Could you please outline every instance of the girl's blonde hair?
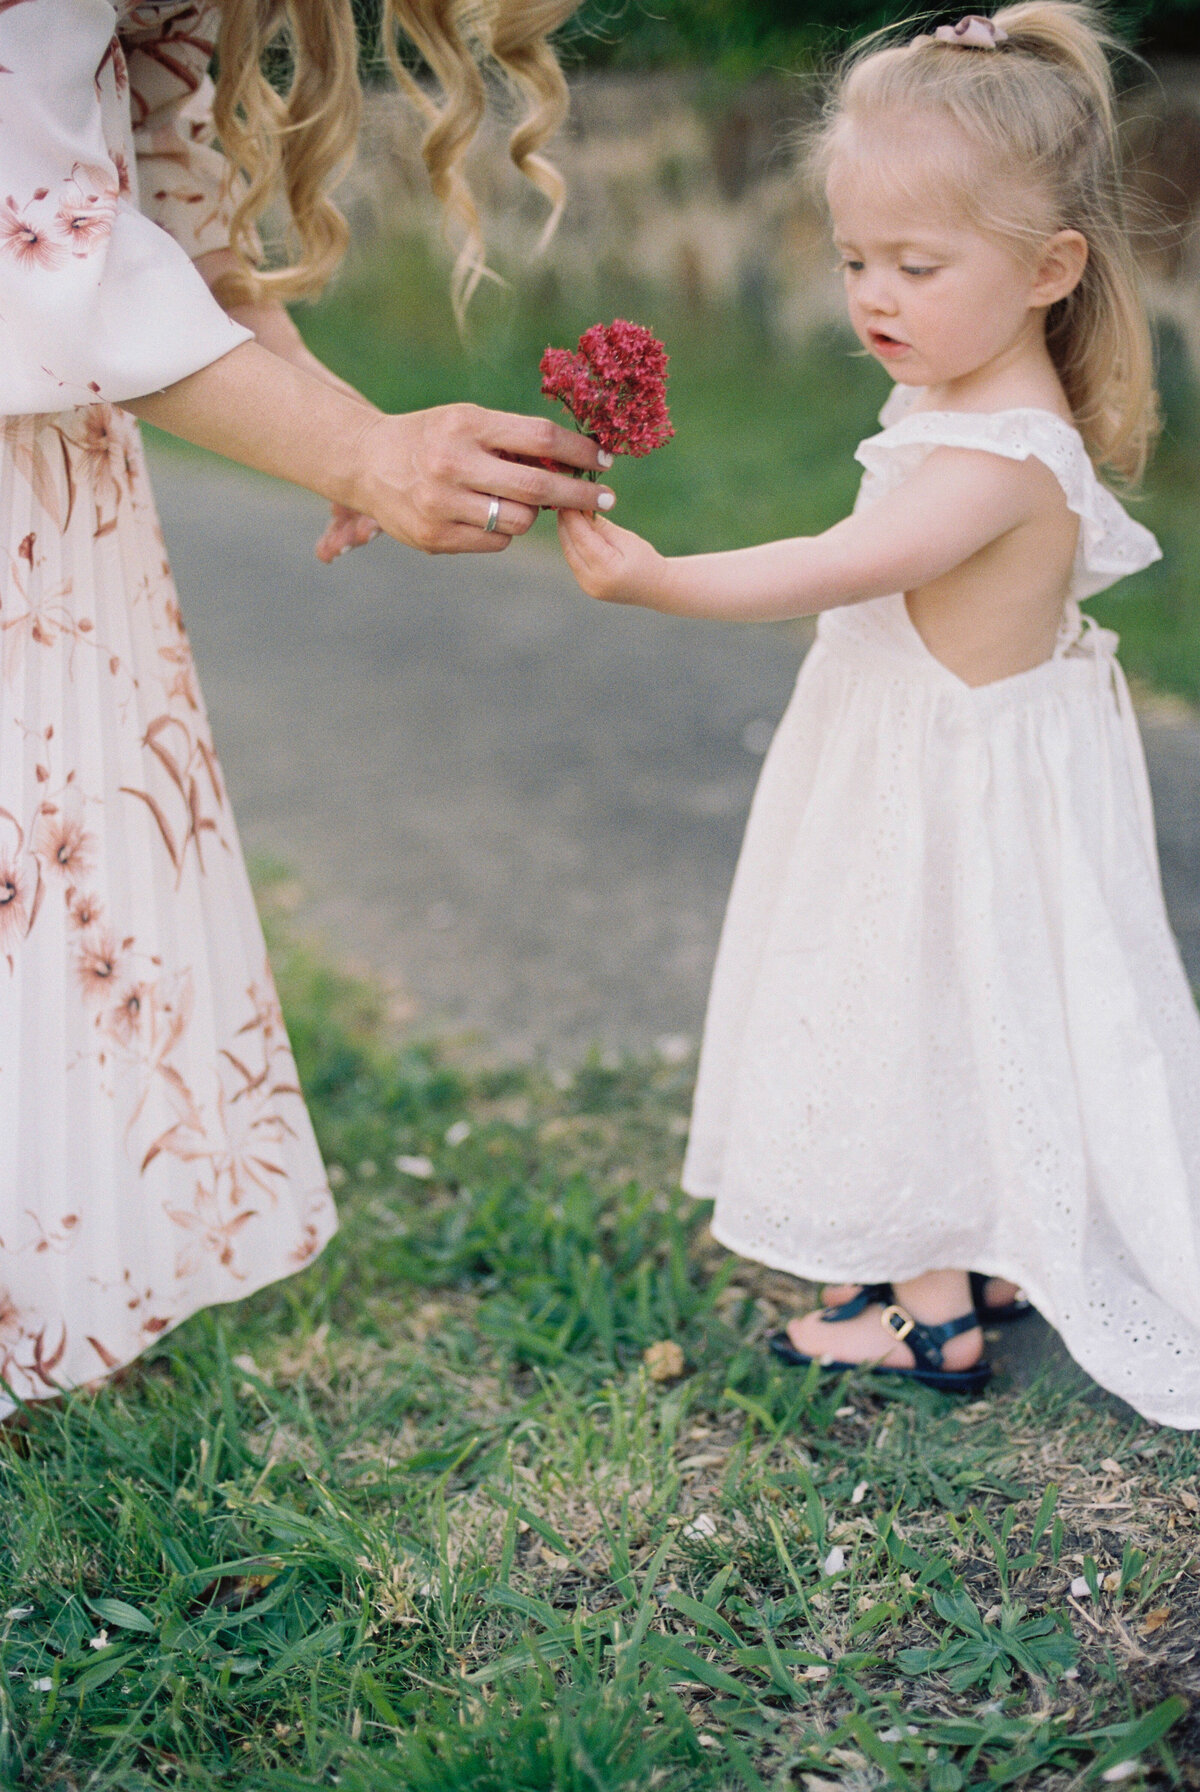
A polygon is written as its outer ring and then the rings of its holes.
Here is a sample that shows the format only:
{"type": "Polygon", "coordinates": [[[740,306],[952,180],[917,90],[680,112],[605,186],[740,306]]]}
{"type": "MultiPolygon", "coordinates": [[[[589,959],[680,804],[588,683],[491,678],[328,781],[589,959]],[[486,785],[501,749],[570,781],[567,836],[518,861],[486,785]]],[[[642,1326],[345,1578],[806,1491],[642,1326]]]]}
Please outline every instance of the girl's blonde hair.
{"type": "MultiPolygon", "coordinates": [[[[347,227],[329,192],[354,157],[362,100],[357,70],[358,47],[351,0],[222,0],[214,120],[223,152],[243,178],[230,236],[240,266],[220,283],[217,295],[226,303],[296,299],[320,291],[337,267],[347,246],[347,227]],[[262,270],[254,224],[277,193],[282,193],[293,228],[289,265],[262,270]],[[286,92],[278,93],[264,74],[264,58],[283,40],[291,54],[292,76],[286,92]]],[[[566,191],[559,173],[539,152],[567,114],[567,86],[547,37],[574,12],[579,0],[380,0],[383,48],[401,89],[427,122],[421,150],[432,187],[461,242],[450,285],[459,321],[486,268],[480,219],[460,164],[487,111],[486,68],[495,68],[522,102],[523,113],[508,142],[514,164],[551,201],[546,237],[557,224],[566,191]],[[415,80],[400,58],[398,32],[417,48],[439,85],[435,95],[415,80]]]]}
{"type": "Polygon", "coordinates": [[[990,15],[1008,37],[995,48],[967,48],[928,36],[880,46],[878,33],[856,46],[844,64],[812,147],[815,173],[827,176],[850,121],[886,142],[890,124],[904,116],[918,125],[933,116],[949,120],[956,129],[938,140],[935,130],[921,132],[918,162],[935,155],[939,195],[985,230],[1029,254],[1057,230],[1074,229],[1086,238],[1089,256],[1079,285],[1046,313],[1046,342],[1092,460],[1131,485],[1141,477],[1158,427],[1152,342],[1130,238],[1110,58],[1124,48],[1086,0],[1025,0],[990,15]]]}

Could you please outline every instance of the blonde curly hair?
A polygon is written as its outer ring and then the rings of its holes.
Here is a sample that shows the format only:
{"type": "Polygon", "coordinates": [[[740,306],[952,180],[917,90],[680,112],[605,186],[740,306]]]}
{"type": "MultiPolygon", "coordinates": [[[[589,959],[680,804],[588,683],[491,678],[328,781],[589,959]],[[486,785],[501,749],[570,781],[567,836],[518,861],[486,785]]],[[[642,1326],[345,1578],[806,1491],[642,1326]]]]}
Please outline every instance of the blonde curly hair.
{"type": "MultiPolygon", "coordinates": [[[[349,231],[330,193],[354,157],[361,112],[357,34],[350,0],[220,0],[219,68],[213,117],[223,152],[242,180],[230,238],[239,266],[220,281],[217,294],[225,304],[293,300],[320,292],[343,258],[349,231]],[[285,199],[290,225],[287,264],[264,270],[254,225],[276,195],[285,199]],[[264,59],[283,44],[290,54],[292,73],[286,92],[279,93],[264,74],[264,59]]],[[[498,72],[523,108],[507,145],[513,163],[550,201],[544,240],[556,226],[566,194],[562,177],[540,151],[566,118],[569,91],[548,37],[574,13],[580,0],[380,0],[382,48],[402,92],[426,122],[421,152],[431,184],[459,246],[451,278],[451,299],[459,322],[487,268],[481,224],[461,163],[488,110],[487,71],[498,72]],[[415,78],[401,57],[400,38],[415,47],[438,83],[434,92],[415,78]]]]}

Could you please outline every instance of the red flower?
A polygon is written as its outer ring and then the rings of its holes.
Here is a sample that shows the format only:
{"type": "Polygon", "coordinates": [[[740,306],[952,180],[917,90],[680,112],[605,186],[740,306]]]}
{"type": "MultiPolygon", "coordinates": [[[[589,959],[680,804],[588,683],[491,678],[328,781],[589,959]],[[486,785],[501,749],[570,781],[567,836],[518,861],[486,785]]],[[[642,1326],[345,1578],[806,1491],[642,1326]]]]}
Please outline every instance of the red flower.
{"type": "Polygon", "coordinates": [[[667,357],[662,344],[645,328],[617,318],[610,326],[594,325],[581,336],[577,353],[548,347],[540,364],[542,395],[562,401],[581,430],[609,452],[642,457],[674,436],[665,400],[667,357]]]}

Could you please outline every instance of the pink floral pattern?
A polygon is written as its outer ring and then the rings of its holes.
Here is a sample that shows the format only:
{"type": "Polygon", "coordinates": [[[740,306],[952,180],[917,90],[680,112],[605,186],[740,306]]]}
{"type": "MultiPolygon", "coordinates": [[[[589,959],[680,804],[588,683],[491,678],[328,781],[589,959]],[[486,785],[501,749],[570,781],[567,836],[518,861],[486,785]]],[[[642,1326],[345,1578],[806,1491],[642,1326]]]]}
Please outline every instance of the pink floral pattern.
{"type": "MultiPolygon", "coordinates": [[[[75,409],[0,419],[0,1379],[15,1397],[34,1400],[110,1373],[200,1307],[236,1298],[294,1271],[320,1251],[337,1222],[292,1059],[131,417],[98,399],[75,409]]],[[[194,255],[213,245],[228,222],[229,194],[202,115],[182,116],[205,92],[212,9],[180,0],[123,7],[118,32],[94,73],[110,140],[105,162],[73,158],[56,180],[7,194],[0,114],[0,266],[17,278],[59,277],[82,261],[101,266],[120,207],[141,184],[145,209],[194,255]]],[[[0,0],[2,15],[43,0],[0,0]]]]}

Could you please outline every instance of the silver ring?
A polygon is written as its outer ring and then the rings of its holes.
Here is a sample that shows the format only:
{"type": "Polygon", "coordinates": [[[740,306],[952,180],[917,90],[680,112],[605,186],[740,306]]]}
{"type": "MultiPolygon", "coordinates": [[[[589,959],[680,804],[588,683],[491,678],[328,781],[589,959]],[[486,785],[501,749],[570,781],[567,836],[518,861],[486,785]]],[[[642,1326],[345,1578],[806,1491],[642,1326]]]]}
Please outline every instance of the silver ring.
{"type": "Polygon", "coordinates": [[[495,532],[499,518],[501,507],[501,499],[497,496],[491,496],[487,520],[484,526],[485,532],[495,532]]]}

